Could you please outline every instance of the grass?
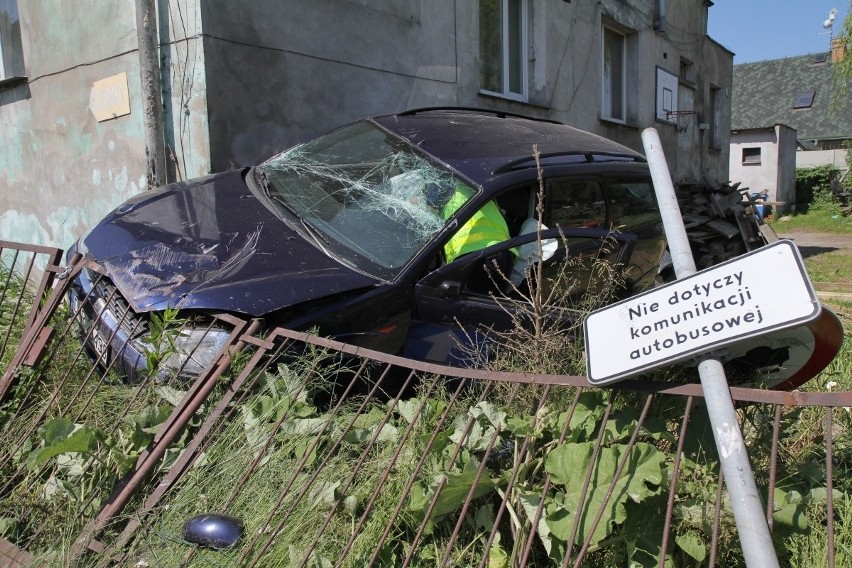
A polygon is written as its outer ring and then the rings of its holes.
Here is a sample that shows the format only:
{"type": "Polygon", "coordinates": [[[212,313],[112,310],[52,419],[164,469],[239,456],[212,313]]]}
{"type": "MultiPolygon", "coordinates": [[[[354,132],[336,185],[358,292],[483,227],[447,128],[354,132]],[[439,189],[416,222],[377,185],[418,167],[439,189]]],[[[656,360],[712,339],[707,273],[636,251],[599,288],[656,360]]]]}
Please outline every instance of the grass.
{"type": "Polygon", "coordinates": [[[784,216],[779,218],[769,220],[770,225],[778,232],[784,232],[796,230],[806,230],[811,232],[852,234],[852,216],[841,216],[839,206],[833,204],[810,207],[809,213],[784,216]]]}
{"type": "MultiPolygon", "coordinates": [[[[310,451],[318,420],[327,420],[326,412],[293,394],[291,374],[284,368],[272,377],[261,381],[248,398],[233,406],[233,416],[210,442],[198,462],[156,508],[131,541],[130,566],[237,566],[259,554],[272,532],[278,534],[259,564],[265,566],[297,566],[305,549],[337,498],[348,498],[331,519],[307,566],[320,568],[332,564],[342,544],[355,537],[346,566],[363,565],[377,549],[385,566],[399,565],[419,520],[411,519],[408,505],[393,527],[391,538],[379,547],[380,536],[396,505],[409,497],[402,487],[421,451],[422,437],[405,438],[402,455],[410,456],[389,473],[368,521],[356,535],[354,523],[364,502],[381,481],[389,457],[397,448],[392,435],[368,448],[358,436],[333,449],[327,441],[310,451]],[[193,515],[210,511],[226,511],[241,518],[247,526],[243,544],[234,550],[222,551],[189,548],[181,536],[182,523],[193,515]],[[269,435],[284,408],[295,413],[287,426],[272,437],[260,468],[254,470],[237,492],[235,487],[269,435]],[[305,499],[289,502],[315,473],[319,477],[305,499]],[[346,483],[359,459],[364,458],[351,488],[346,483]]],[[[29,473],[7,493],[0,496],[0,534],[5,517],[32,515],[27,526],[42,526],[30,550],[43,553],[48,565],[63,565],[65,550],[93,511],[80,509],[73,490],[87,481],[50,463],[29,473]],[[45,498],[46,479],[67,482],[59,499],[45,498]]],[[[83,398],[83,406],[61,398],[57,403],[89,426],[106,431],[113,425],[121,425],[109,439],[106,453],[89,451],[92,460],[133,458],[142,446],[128,446],[130,436],[155,431],[157,425],[128,420],[159,400],[154,388],[105,383],[83,398]]],[[[806,495],[822,482],[818,475],[824,475],[824,409],[808,408],[787,413],[779,452],[786,477],[780,481],[789,495],[806,495]]],[[[852,534],[852,475],[852,413],[836,408],[833,421],[835,432],[835,506],[837,566],[848,564],[852,534]]],[[[784,566],[825,566],[828,553],[824,502],[811,501],[802,510],[811,526],[809,532],[779,534],[777,544],[784,566]]],[[[847,335],[838,357],[815,379],[805,385],[806,390],[852,391],[852,301],[825,299],[825,304],[841,317],[847,335]]],[[[490,531],[488,506],[477,501],[452,554],[451,565],[476,565],[483,554],[483,535],[490,531]]],[[[814,282],[852,283],[852,252],[838,251],[808,257],[805,261],[814,282]]],[[[749,441],[759,446],[750,451],[758,476],[765,476],[768,461],[765,419],[754,407],[749,410],[749,441]]],[[[424,537],[414,554],[413,566],[436,566],[450,538],[439,528],[424,537]]],[[[38,378],[45,393],[75,365],[75,351],[70,340],[38,378]]],[[[714,495],[713,466],[694,466],[682,481],[692,485],[691,494],[711,504],[714,495]]],[[[597,552],[585,565],[624,566],[626,558],[610,549],[597,552]]],[[[814,212],[796,217],[800,229],[820,231],[825,216],[814,212]]],[[[328,440],[335,440],[355,408],[349,406],[341,416],[330,420],[328,440]]],[[[683,406],[661,404],[656,413],[674,425],[683,406]]],[[[0,449],[10,440],[14,430],[0,412],[0,449]]],[[[522,391],[516,406],[534,407],[537,390],[522,391]]],[[[722,536],[738,556],[737,536],[729,521],[722,536]]],[[[377,401],[362,413],[365,420],[386,409],[377,401]]],[[[493,403],[509,405],[505,388],[497,388],[493,403]]],[[[75,374],[67,384],[72,391],[84,387],[82,375],[75,374]]],[[[436,465],[421,475],[426,482],[439,471],[436,465]]],[[[421,435],[431,435],[434,424],[423,422],[421,435]]],[[[446,400],[439,394],[431,400],[436,409],[446,400]]],[[[400,415],[392,417],[397,428],[406,426],[400,415]]],[[[513,547],[507,533],[503,548],[513,547]]],[[[114,464],[100,475],[113,475],[114,464]]],[[[566,391],[563,408],[568,406],[570,393],[566,391]]],[[[5,535],[20,543],[14,531],[5,535]]],[[[545,358],[547,366],[561,357],[545,358]]],[[[133,507],[128,507],[127,518],[133,518],[133,507]]],[[[459,404],[459,412],[467,412],[467,405],[459,404]]],[[[314,386],[317,377],[306,375],[314,386]]],[[[301,364],[313,369],[308,359],[301,364]]],[[[62,313],[55,324],[61,328],[62,313]]]]}

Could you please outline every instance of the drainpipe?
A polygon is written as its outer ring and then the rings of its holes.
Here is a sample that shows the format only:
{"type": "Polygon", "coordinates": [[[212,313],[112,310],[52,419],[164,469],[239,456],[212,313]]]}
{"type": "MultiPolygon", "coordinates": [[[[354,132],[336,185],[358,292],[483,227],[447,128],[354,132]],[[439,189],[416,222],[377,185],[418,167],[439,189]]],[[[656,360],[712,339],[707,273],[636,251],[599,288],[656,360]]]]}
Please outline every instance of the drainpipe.
{"type": "Polygon", "coordinates": [[[654,22],[654,28],[657,32],[664,33],[666,32],[666,5],[665,0],[656,0],[656,16],[654,22]]]}
{"type": "Polygon", "coordinates": [[[136,0],[136,20],[142,92],[144,135],[146,158],[146,167],[147,189],[154,189],[165,184],[165,153],[163,115],[156,16],[156,0],[136,0]]]}

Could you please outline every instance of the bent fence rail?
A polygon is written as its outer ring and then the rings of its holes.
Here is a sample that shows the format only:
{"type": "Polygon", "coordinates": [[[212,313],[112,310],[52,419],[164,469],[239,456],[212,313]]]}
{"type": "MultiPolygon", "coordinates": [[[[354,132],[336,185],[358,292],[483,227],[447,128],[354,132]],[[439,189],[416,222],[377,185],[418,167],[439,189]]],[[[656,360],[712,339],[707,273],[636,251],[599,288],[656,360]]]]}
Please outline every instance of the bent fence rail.
{"type": "MultiPolygon", "coordinates": [[[[258,323],[220,314],[209,317],[232,332],[213,363],[192,383],[175,378],[127,385],[116,378],[107,356],[94,365],[82,349],[75,315],[62,303],[70,278],[59,279],[26,326],[0,388],[0,566],[70,565],[203,566],[576,566],[625,565],[627,557],[641,565],[686,565],[685,558],[717,567],[741,564],[740,550],[717,461],[699,385],[631,381],[606,390],[590,388],[584,377],[506,373],[444,367],[400,358],[285,329],[261,329],[258,323]],[[190,545],[182,533],[185,520],[208,512],[222,522],[238,516],[244,533],[238,543],[230,548],[190,545]]],[[[852,519],[852,504],[846,499],[852,448],[834,441],[851,427],[852,393],[782,392],[732,388],[750,457],[765,499],[767,518],[779,549],[807,528],[821,535],[826,566],[843,565],[837,558],[851,543],[838,543],[835,523],[852,519]]],[[[79,259],[69,269],[98,271],[98,266],[79,259]]]]}

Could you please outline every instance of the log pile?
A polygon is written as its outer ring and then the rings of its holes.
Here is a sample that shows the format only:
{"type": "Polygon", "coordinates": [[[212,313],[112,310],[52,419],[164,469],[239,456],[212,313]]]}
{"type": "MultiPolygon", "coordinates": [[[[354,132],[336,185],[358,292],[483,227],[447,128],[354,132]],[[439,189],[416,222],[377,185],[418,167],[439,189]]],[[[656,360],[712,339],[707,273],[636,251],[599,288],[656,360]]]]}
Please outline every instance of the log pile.
{"type": "Polygon", "coordinates": [[[754,212],[747,188],[740,188],[740,183],[720,182],[705,174],[701,181],[680,181],[675,187],[681,212],[698,270],[706,268],[735,257],[764,245],[770,240],[766,234],[772,231],[754,212]]]}

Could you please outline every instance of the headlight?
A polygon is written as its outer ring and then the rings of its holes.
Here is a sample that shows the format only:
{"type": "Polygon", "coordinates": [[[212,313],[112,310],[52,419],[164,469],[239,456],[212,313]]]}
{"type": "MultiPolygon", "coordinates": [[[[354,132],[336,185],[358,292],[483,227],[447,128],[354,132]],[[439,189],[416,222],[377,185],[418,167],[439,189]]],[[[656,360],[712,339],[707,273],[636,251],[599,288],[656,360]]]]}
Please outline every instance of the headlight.
{"type": "MultiPolygon", "coordinates": [[[[176,377],[194,379],[216,360],[227,343],[229,331],[219,328],[202,329],[196,328],[184,328],[161,347],[163,358],[160,362],[156,374],[158,381],[176,377]]],[[[152,352],[151,344],[143,343],[144,347],[143,351],[152,352]]]]}

